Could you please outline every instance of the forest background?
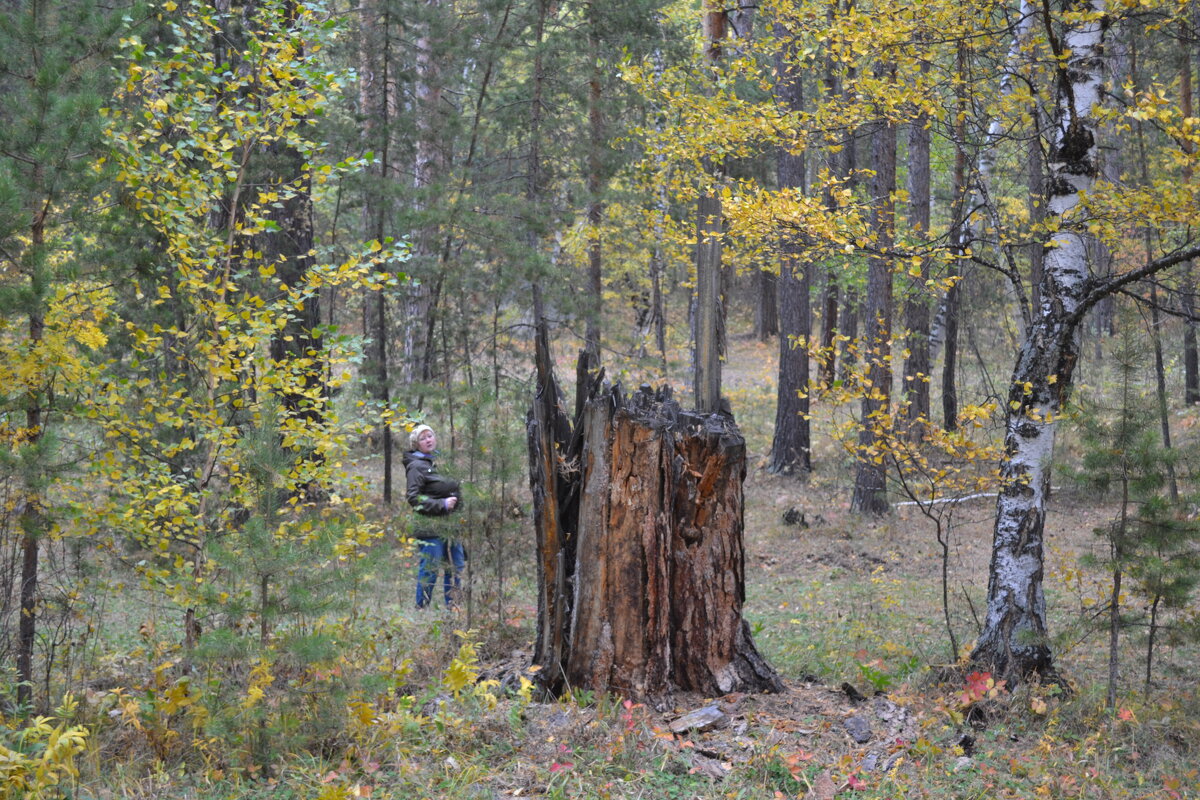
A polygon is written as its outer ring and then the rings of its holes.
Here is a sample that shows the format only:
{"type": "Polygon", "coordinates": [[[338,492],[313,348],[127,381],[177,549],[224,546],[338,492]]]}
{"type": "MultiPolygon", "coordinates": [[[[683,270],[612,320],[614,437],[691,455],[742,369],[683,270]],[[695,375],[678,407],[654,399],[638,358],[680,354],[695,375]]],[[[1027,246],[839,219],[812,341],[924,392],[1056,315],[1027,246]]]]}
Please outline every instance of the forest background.
{"type": "Polygon", "coordinates": [[[1200,394],[1191,260],[1200,253],[1193,168],[1199,131],[1191,106],[1196,14],[1191,2],[771,2],[727,8],[707,3],[414,0],[108,3],[17,1],[0,11],[0,488],[0,634],[5,789],[16,796],[137,795],[469,796],[538,791],[555,796],[753,796],[816,793],[823,777],[864,796],[1185,796],[1196,784],[1195,650],[1197,557],[1192,436],[1200,394]],[[666,383],[703,412],[733,411],[748,436],[750,547],[795,556],[746,607],[764,651],[792,681],[888,690],[924,721],[918,736],[893,738],[891,769],[874,771],[838,738],[796,743],[763,736],[744,759],[709,748],[707,767],[643,705],[574,691],[553,712],[611,734],[557,742],[529,672],[488,680],[485,667],[527,644],[534,624],[525,417],[535,392],[535,331],[544,334],[563,373],[600,366],[625,386],[666,383]],[[440,430],[446,464],[471,487],[461,520],[473,558],[460,617],[409,613],[408,512],[396,490],[395,449],[417,421],[440,430]],[[1043,542],[1051,494],[1076,521],[1063,536],[1092,557],[1059,559],[1043,542]],[[992,759],[981,768],[951,769],[974,750],[960,736],[987,717],[992,759]],[[872,600],[825,617],[823,590],[872,600]],[[910,597],[877,596],[889,573],[913,578],[910,597]]]}

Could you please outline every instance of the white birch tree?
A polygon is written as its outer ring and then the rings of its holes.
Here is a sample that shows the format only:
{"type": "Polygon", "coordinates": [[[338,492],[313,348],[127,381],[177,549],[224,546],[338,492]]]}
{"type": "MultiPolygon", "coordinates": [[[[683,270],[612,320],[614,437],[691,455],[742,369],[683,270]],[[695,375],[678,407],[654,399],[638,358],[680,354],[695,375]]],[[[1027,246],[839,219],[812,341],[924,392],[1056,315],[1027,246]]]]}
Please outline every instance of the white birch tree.
{"type": "Polygon", "coordinates": [[[1088,259],[1087,204],[1083,201],[1096,184],[1098,148],[1095,112],[1101,100],[1105,35],[1109,24],[1104,0],[1063,0],[1061,39],[1047,26],[1048,41],[1058,61],[1048,169],[1045,257],[1040,286],[1040,303],[1026,332],[1011,379],[1006,419],[1005,456],[1001,464],[1002,488],[998,495],[984,627],[970,658],[1013,684],[1035,673],[1047,680],[1058,680],[1048,639],[1043,581],[1046,498],[1058,420],[1068,399],[1078,358],[1078,333],[1085,314],[1101,299],[1138,280],[1184,262],[1200,252],[1194,241],[1130,270],[1109,275],[1092,275],[1088,259]]]}

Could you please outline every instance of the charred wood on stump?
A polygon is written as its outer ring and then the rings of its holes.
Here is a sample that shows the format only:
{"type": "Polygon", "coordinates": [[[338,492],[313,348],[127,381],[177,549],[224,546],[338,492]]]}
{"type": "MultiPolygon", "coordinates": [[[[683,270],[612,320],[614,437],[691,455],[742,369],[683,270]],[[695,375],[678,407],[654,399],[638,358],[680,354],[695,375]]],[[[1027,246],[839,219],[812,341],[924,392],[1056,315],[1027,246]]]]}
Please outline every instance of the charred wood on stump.
{"type": "Polygon", "coordinates": [[[599,379],[593,381],[571,435],[559,441],[572,444],[548,457],[554,438],[535,402],[529,433],[540,579],[560,578],[540,585],[537,663],[550,691],[571,687],[617,692],[639,698],[662,698],[677,689],[712,695],[740,691],[781,691],[781,680],[757,652],[741,612],[744,601],[743,482],[746,469],[744,440],[730,414],[703,415],[682,410],[665,389],[655,392],[645,386],[626,401],[619,388],[599,389],[599,379]],[[566,497],[577,501],[573,514],[562,514],[566,497]]]}
{"type": "MultiPolygon", "coordinates": [[[[537,551],[538,587],[538,628],[534,651],[534,663],[545,667],[564,662],[570,612],[569,587],[573,582],[575,536],[577,528],[579,483],[571,476],[578,471],[578,439],[572,436],[572,423],[563,406],[563,397],[552,372],[547,368],[527,420],[527,432],[537,551]]],[[[558,680],[560,670],[555,669],[548,678],[558,680]]]]}

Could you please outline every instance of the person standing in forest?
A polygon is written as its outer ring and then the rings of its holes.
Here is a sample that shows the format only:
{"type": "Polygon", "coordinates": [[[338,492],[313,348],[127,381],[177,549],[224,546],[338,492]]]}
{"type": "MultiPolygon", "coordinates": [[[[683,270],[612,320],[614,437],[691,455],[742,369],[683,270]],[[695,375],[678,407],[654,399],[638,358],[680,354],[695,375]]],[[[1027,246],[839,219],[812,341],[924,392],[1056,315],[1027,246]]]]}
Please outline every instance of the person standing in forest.
{"type": "Polygon", "coordinates": [[[416,606],[423,609],[431,602],[437,574],[443,572],[445,602],[448,608],[455,607],[455,595],[460,585],[460,575],[466,564],[465,548],[452,533],[448,518],[461,507],[461,488],[460,483],[437,473],[434,458],[437,442],[436,434],[430,426],[421,423],[409,434],[409,447],[403,458],[407,476],[407,500],[420,517],[413,533],[420,549],[416,589],[416,606]]]}

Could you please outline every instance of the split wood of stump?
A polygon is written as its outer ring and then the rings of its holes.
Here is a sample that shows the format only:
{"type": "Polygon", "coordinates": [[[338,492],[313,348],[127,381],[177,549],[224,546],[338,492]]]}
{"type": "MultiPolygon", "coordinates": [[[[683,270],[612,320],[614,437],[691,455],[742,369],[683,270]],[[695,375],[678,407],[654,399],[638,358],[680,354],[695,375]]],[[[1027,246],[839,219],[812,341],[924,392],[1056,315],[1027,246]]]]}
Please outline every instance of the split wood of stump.
{"type": "Polygon", "coordinates": [[[742,611],[744,601],[743,482],[746,471],[746,444],[730,414],[703,415],[682,410],[666,390],[644,386],[630,397],[581,371],[575,420],[567,418],[554,377],[543,383],[528,420],[539,577],[538,631],[534,658],[546,687],[555,693],[571,688],[613,692],[638,699],[661,699],[678,690],[717,695],[733,692],[781,691],[782,681],[757,652],[742,611]]]}

